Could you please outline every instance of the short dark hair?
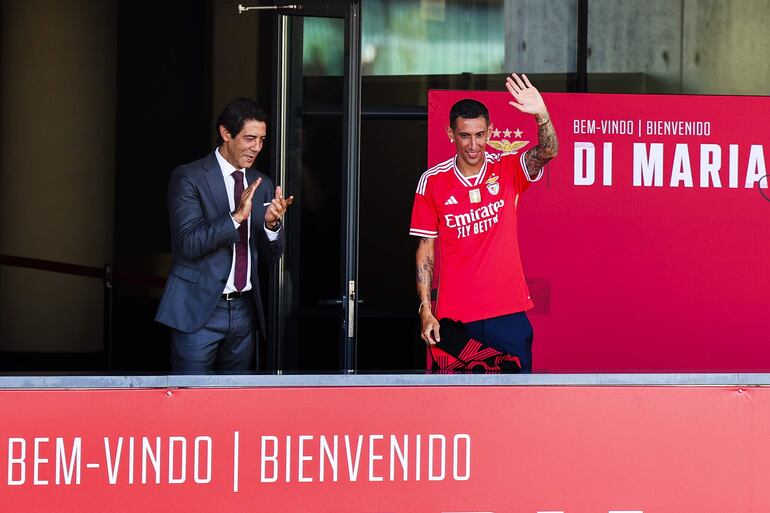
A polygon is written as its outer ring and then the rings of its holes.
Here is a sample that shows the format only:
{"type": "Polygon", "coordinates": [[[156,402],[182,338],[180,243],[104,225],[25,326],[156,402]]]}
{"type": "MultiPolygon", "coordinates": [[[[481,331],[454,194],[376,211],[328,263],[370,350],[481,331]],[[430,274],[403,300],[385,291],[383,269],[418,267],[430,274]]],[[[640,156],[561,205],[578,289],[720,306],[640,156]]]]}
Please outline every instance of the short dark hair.
{"type": "Polygon", "coordinates": [[[242,129],[245,123],[250,120],[255,120],[267,124],[268,118],[267,114],[258,105],[254,100],[242,97],[234,100],[226,105],[216,120],[217,146],[223,145],[224,141],[219,131],[219,126],[224,126],[227,131],[235,138],[242,129]]]}
{"type": "Polygon", "coordinates": [[[475,119],[483,116],[489,126],[489,113],[487,107],[482,103],[476,100],[466,98],[457,102],[451,107],[449,119],[452,130],[456,129],[456,121],[459,116],[466,119],[475,119]]]}

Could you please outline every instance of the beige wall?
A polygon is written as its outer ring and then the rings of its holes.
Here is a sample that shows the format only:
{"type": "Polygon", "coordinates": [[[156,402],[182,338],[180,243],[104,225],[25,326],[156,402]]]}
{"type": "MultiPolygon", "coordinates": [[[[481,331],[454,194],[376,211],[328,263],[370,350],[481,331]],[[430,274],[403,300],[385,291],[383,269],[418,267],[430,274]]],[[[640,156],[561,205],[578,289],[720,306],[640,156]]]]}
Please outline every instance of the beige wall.
{"type": "MultiPolygon", "coordinates": [[[[236,97],[244,97],[255,98],[257,94],[257,75],[258,13],[253,11],[238,15],[237,4],[228,0],[216,0],[214,4],[213,49],[212,119],[214,122],[224,106],[236,97]]],[[[212,126],[212,145],[216,139],[212,126]]],[[[259,70],[263,73],[270,73],[270,70],[259,70]]],[[[264,107],[268,113],[270,105],[264,107]]]]}
{"type": "MultiPolygon", "coordinates": [[[[0,253],[98,267],[112,259],[113,206],[114,189],[117,1],[113,0],[28,0],[23,2],[10,0],[0,3],[0,144],[0,253]]],[[[40,271],[0,266],[0,320],[3,336],[0,340],[0,351],[89,351],[102,349],[102,286],[98,280],[40,271]]]]}

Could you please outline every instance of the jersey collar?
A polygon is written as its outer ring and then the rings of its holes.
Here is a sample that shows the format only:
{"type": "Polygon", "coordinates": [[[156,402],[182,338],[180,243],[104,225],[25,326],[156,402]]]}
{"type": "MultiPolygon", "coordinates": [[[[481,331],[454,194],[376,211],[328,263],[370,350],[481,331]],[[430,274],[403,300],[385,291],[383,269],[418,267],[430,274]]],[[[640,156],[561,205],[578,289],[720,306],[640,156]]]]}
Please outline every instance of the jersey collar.
{"type": "Polygon", "coordinates": [[[487,169],[488,157],[488,153],[485,152],[484,157],[484,161],[481,168],[479,172],[475,177],[471,177],[472,180],[470,180],[462,174],[457,165],[457,156],[455,156],[452,161],[455,175],[461,183],[467,187],[472,187],[477,186],[482,183],[485,177],[487,169]]]}

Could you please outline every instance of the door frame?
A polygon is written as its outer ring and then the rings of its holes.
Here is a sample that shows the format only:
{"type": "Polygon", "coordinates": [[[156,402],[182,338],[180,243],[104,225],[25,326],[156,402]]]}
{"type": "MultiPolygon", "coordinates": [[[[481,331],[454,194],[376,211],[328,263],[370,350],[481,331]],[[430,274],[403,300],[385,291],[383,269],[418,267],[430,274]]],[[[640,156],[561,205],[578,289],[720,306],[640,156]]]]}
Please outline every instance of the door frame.
{"type": "MultiPolygon", "coordinates": [[[[290,93],[292,73],[289,50],[290,41],[289,18],[302,16],[344,18],[345,33],[343,90],[343,165],[342,180],[343,220],[341,228],[344,261],[341,269],[340,304],[342,311],[340,332],[343,350],[342,360],[344,373],[353,373],[357,371],[358,288],[360,148],[361,94],[360,56],[361,46],[361,9],[360,0],[305,1],[299,8],[277,9],[274,24],[272,123],[275,136],[272,146],[271,171],[277,185],[285,182],[287,177],[288,155],[288,98],[290,93]]],[[[271,276],[268,306],[268,371],[280,374],[284,371],[286,359],[285,336],[285,304],[284,290],[286,261],[283,257],[271,276]]]]}

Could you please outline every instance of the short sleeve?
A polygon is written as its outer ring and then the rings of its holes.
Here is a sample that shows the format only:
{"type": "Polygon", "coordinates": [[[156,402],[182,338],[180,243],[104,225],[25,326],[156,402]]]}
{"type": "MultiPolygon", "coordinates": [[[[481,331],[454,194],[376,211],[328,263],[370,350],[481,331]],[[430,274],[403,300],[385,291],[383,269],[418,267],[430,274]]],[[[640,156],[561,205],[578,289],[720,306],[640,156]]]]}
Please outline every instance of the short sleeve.
{"type": "Polygon", "coordinates": [[[429,238],[438,238],[438,217],[436,209],[427,192],[418,190],[415,195],[410,226],[410,235],[418,237],[429,238]]]}
{"type": "Polygon", "coordinates": [[[535,177],[531,178],[527,170],[525,156],[527,152],[524,152],[519,155],[511,155],[506,158],[504,157],[506,167],[508,172],[513,174],[513,177],[517,192],[522,194],[533,183],[540,180],[543,176],[544,168],[540,170],[539,174],[535,177]]]}

